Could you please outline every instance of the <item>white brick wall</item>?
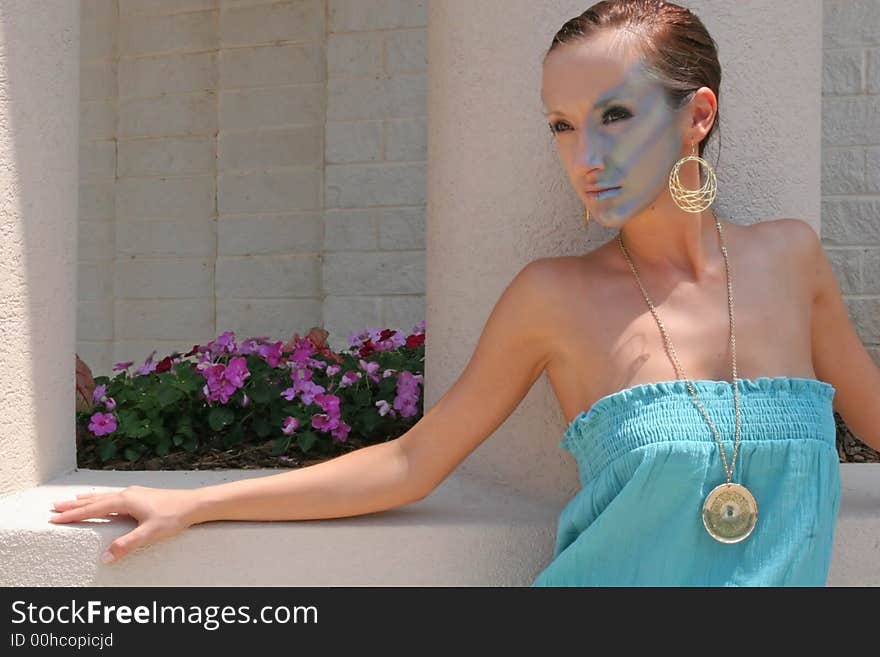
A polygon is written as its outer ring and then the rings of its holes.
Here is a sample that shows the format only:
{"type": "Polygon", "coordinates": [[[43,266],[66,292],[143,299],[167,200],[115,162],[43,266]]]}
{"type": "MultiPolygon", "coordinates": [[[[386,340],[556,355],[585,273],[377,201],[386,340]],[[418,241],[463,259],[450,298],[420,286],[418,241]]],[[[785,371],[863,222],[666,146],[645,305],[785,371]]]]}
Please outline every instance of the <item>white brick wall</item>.
{"type": "Polygon", "coordinates": [[[96,373],[109,374],[114,361],[141,360],[152,351],[186,350],[226,330],[285,339],[316,324],[329,329],[333,344],[345,344],[348,334],[368,326],[409,328],[424,318],[425,74],[426,2],[419,0],[82,0],[78,352],[96,373]]]}
{"type": "Polygon", "coordinates": [[[323,270],[325,328],[344,339],[352,331],[367,327],[387,326],[407,330],[424,318],[424,256],[426,68],[427,3],[419,0],[328,0],[326,137],[325,142],[325,227],[323,270]]]}
{"type": "Polygon", "coordinates": [[[880,366],[880,3],[876,0],[824,0],[823,71],[822,240],[836,273],[856,330],[876,362],[880,366]]]}

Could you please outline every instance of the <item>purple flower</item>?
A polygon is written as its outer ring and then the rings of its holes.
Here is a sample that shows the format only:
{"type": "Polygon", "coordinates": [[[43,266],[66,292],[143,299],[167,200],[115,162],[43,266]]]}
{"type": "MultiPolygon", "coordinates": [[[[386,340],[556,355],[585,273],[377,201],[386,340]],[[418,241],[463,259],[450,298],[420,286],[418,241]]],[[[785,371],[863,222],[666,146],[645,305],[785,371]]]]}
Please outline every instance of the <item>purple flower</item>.
{"type": "Polygon", "coordinates": [[[116,409],[116,404],[115,400],[111,397],[107,397],[105,402],[105,406],[108,411],[112,411],[116,409]]]}
{"type": "Polygon", "coordinates": [[[346,441],[351,428],[349,425],[344,422],[340,421],[337,427],[330,432],[335,442],[344,442],[346,441]]]}
{"type": "Polygon", "coordinates": [[[96,436],[100,436],[109,434],[115,431],[117,427],[116,420],[112,413],[99,413],[92,414],[88,428],[96,436]]]}
{"type": "Polygon", "coordinates": [[[293,386],[283,391],[281,395],[289,400],[293,400],[297,394],[305,404],[309,404],[313,403],[316,395],[326,392],[325,388],[311,381],[312,373],[308,368],[294,367],[291,372],[291,377],[293,381],[293,386]]]}
{"type": "Polygon", "coordinates": [[[337,427],[338,425],[338,418],[334,418],[326,414],[322,413],[320,414],[314,414],[311,419],[311,423],[313,428],[326,432],[337,427]]]}
{"type": "Polygon", "coordinates": [[[243,387],[245,378],[250,376],[244,357],[238,356],[231,359],[228,365],[218,364],[200,367],[201,371],[207,382],[203,389],[206,398],[210,401],[219,401],[225,405],[235,391],[243,387]]]}
{"type": "Polygon", "coordinates": [[[147,357],[143,365],[139,368],[136,371],[138,375],[147,375],[156,370],[158,363],[153,362],[153,356],[158,352],[154,349],[151,354],[147,357]]]}
{"type": "Polygon", "coordinates": [[[271,367],[277,367],[283,358],[282,352],[284,343],[280,341],[273,344],[264,344],[259,346],[258,351],[259,355],[264,358],[271,367]]]}
{"type": "Polygon", "coordinates": [[[377,408],[380,416],[384,416],[390,413],[392,417],[397,416],[390,404],[385,400],[380,400],[374,403],[377,408]]]}
{"type": "Polygon", "coordinates": [[[113,367],[113,371],[121,371],[126,369],[134,364],[134,361],[125,361],[116,363],[113,367]]]}
{"type": "Polygon", "coordinates": [[[364,369],[370,379],[377,383],[379,382],[379,377],[375,374],[378,370],[381,365],[377,362],[368,362],[362,359],[359,359],[360,368],[364,369]]]}
{"type": "Polygon", "coordinates": [[[333,415],[339,415],[340,399],[338,396],[321,392],[315,395],[315,402],[325,411],[333,415]]]}
{"type": "Polygon", "coordinates": [[[226,331],[219,336],[211,343],[213,352],[216,348],[217,353],[235,353],[236,351],[235,333],[231,331],[226,331]]]}
{"type": "Polygon", "coordinates": [[[299,426],[299,421],[296,417],[288,416],[284,420],[282,426],[282,432],[286,435],[292,435],[299,426]]]}
{"type": "Polygon", "coordinates": [[[348,387],[352,385],[359,380],[363,375],[359,372],[348,370],[343,376],[339,384],[339,388],[344,388],[348,387]]]}
{"type": "Polygon", "coordinates": [[[400,411],[402,417],[412,417],[418,413],[417,404],[420,396],[419,389],[419,385],[423,378],[422,375],[415,375],[405,369],[398,374],[397,389],[397,393],[393,405],[396,410],[400,411]]]}
{"type": "Polygon", "coordinates": [[[106,390],[106,384],[102,384],[95,387],[93,391],[93,403],[101,402],[105,400],[106,390]]]}
{"type": "Polygon", "coordinates": [[[328,376],[332,376],[336,374],[341,370],[341,365],[336,364],[326,366],[326,373],[328,376]]]}

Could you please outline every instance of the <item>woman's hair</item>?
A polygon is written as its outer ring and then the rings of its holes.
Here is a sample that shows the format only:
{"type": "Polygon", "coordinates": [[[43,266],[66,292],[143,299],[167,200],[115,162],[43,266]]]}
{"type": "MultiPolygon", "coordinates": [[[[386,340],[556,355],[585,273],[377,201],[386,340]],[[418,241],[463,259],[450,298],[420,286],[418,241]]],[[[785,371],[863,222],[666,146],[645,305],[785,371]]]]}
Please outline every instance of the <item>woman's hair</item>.
{"type": "MultiPolygon", "coordinates": [[[[609,31],[616,33],[618,45],[633,49],[644,58],[648,74],[654,77],[665,89],[667,102],[674,111],[683,107],[700,87],[709,87],[720,100],[721,67],[719,63],[716,44],[699,18],[688,9],[664,0],[601,0],[579,15],[567,21],[556,34],[545,56],[561,45],[585,39],[597,34],[609,31]]],[[[706,144],[720,123],[720,109],[717,109],[711,129],[699,145],[698,154],[702,158],[706,144]]]]}

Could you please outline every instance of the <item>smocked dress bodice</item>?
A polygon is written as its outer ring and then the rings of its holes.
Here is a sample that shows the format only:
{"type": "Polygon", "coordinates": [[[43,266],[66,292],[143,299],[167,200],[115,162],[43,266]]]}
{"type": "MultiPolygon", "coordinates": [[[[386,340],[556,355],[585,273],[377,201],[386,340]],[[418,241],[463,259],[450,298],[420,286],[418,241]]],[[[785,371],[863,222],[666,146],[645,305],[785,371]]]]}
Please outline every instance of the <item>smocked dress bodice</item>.
{"type": "MultiPolygon", "coordinates": [[[[740,444],[732,481],[748,487],[758,503],[758,519],[752,534],[739,543],[721,543],[708,534],[702,522],[702,506],[707,494],[726,479],[717,440],[693,399],[684,380],[640,384],[602,397],[588,410],[574,417],[559,445],[570,452],[577,463],[581,488],[560,512],[553,560],[534,579],[532,586],[824,586],[827,577],[841,491],[833,405],[834,386],[816,379],[781,376],[738,380],[741,419],[740,444]]],[[[721,436],[729,466],[733,455],[735,428],[734,392],[731,382],[695,379],[692,383],[701,403],[721,436]]]]}

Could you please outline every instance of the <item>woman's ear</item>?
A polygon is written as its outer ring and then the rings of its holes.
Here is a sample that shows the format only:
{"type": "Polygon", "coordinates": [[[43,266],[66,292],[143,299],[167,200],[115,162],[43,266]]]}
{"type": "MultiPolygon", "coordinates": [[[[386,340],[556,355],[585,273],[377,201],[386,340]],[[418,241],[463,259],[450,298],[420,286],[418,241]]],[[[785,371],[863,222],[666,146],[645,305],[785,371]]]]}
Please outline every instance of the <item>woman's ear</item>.
{"type": "Polygon", "coordinates": [[[714,122],[717,111],[717,99],[714,92],[709,88],[704,86],[697,90],[690,103],[690,122],[689,129],[698,130],[698,141],[701,141],[710,131],[714,122]]]}

